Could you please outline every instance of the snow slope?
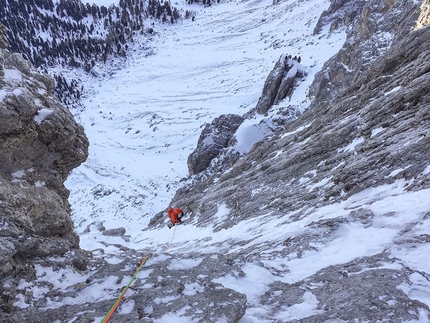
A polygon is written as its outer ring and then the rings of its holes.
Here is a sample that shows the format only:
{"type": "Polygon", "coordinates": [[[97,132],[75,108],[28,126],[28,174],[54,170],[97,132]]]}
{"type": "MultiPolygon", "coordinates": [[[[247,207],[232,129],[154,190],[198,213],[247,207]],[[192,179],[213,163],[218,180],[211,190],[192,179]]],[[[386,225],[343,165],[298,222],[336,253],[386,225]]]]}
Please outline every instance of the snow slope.
{"type": "MultiPolygon", "coordinates": [[[[285,1],[273,5],[272,0],[251,1],[229,1],[207,8],[179,3],[180,7],[196,11],[196,21],[184,20],[173,26],[154,23],[155,34],[149,46],[144,38],[137,40],[126,62],[113,60],[108,67],[102,67],[107,75],[99,78],[85,75],[79,75],[88,91],[84,99],[85,111],[75,111],[76,118],[84,127],[91,144],[88,161],[73,172],[66,183],[71,192],[70,200],[77,232],[81,238],[81,247],[90,250],[101,248],[105,250],[104,257],[114,263],[118,248],[106,247],[102,242],[116,243],[137,249],[151,249],[155,254],[164,252],[173,233],[166,228],[147,230],[147,224],[154,214],[166,209],[176,190],[188,175],[186,159],[195,147],[203,125],[221,114],[230,113],[243,114],[256,105],[265,79],[281,54],[299,55],[309,74],[288,103],[303,111],[309,104],[306,94],[314,75],[326,60],[338,51],[345,39],[344,33],[329,34],[326,30],[316,37],[311,34],[320,15],[329,5],[329,0],[285,1]],[[126,237],[106,237],[96,227],[101,222],[106,229],[125,227],[126,237]]],[[[215,232],[210,228],[198,228],[191,223],[178,227],[171,251],[176,254],[185,253],[238,252],[243,248],[270,246],[270,252],[261,254],[260,264],[248,263],[242,269],[246,274],[244,278],[226,277],[218,279],[217,283],[247,294],[249,306],[242,323],[273,321],[263,319],[270,310],[259,305],[259,298],[273,281],[280,280],[286,283],[295,283],[326,267],[388,250],[403,264],[430,273],[430,265],[417,260],[419,254],[429,254],[426,243],[413,250],[393,246],[392,241],[409,223],[420,223],[424,232],[430,220],[423,215],[428,211],[428,191],[403,192],[404,183],[400,180],[393,184],[363,191],[342,203],[319,209],[310,208],[307,218],[289,223],[283,218],[253,218],[227,230],[215,232]],[[306,251],[303,255],[275,256],[283,241],[298,233],[313,221],[345,215],[357,207],[369,208],[376,216],[373,227],[348,223],[342,224],[335,239],[323,241],[314,248],[319,252],[306,251]]],[[[303,297],[303,303],[291,306],[275,318],[284,321],[303,318],[317,313],[318,300],[308,291],[303,297]]],[[[414,288],[404,291],[430,306],[429,282],[421,277],[415,277],[414,288]]],[[[228,209],[221,204],[216,216],[220,222],[228,213],[228,209]]],[[[179,322],[181,318],[173,313],[157,322],[179,322]]],[[[422,312],[420,322],[428,322],[428,313],[422,312]]],[[[146,275],[143,269],[141,279],[146,275]]]]}
{"type": "MultiPolygon", "coordinates": [[[[84,100],[85,111],[75,111],[75,117],[84,127],[90,142],[90,154],[86,163],[73,172],[65,184],[71,191],[71,201],[76,229],[80,235],[91,222],[103,221],[106,228],[125,227],[130,237],[136,237],[154,214],[165,209],[182,179],[188,176],[186,159],[195,147],[203,125],[221,114],[230,113],[242,114],[254,107],[260,95],[265,79],[279,57],[285,53],[302,57],[302,64],[307,66],[309,77],[303,82],[290,102],[302,111],[308,104],[305,95],[313,76],[327,59],[340,49],[345,37],[342,33],[321,37],[312,37],[312,32],[318,18],[329,5],[329,1],[285,1],[273,6],[271,1],[230,1],[207,8],[199,6],[181,6],[197,12],[195,21],[184,20],[174,26],[154,24],[155,34],[149,48],[145,38],[136,41],[125,64],[115,60],[109,64],[113,69],[104,71],[108,76],[97,78],[83,75],[79,76],[89,92],[84,100]]],[[[82,247],[86,248],[83,236],[82,247]]]]}

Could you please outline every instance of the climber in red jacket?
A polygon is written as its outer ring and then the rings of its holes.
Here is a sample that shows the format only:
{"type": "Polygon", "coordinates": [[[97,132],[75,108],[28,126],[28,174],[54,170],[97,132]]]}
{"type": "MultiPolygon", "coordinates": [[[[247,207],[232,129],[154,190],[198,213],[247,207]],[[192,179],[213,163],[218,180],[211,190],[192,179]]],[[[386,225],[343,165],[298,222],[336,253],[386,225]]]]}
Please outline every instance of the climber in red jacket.
{"type": "Polygon", "coordinates": [[[175,208],[169,207],[167,211],[169,217],[171,221],[172,222],[168,224],[169,229],[173,226],[177,224],[182,222],[181,219],[184,215],[184,212],[179,208],[175,208]]]}

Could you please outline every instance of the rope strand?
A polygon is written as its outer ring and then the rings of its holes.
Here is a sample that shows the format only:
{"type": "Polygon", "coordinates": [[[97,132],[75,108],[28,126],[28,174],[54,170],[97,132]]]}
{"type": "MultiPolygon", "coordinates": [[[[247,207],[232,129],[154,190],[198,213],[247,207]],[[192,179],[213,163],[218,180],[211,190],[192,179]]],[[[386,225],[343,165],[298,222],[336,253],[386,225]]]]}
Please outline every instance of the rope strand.
{"type": "Polygon", "coordinates": [[[139,272],[150,256],[149,256],[144,257],[144,258],[128,284],[123,290],[122,292],[114,304],[106,315],[102,322],[103,323],[107,323],[108,321],[111,317],[116,309],[119,305],[126,292],[136,277],[139,272]]]}
{"type": "Polygon", "coordinates": [[[175,235],[176,229],[176,225],[174,225],[174,229],[172,237],[169,245],[165,251],[163,252],[166,253],[169,251],[169,250],[171,246],[175,235]]]}
{"type": "MultiPolygon", "coordinates": [[[[150,256],[146,256],[142,261],[128,284],[123,290],[109,311],[104,318],[102,322],[103,323],[107,323],[115,311],[117,307],[118,307],[126,292],[136,277],[139,272],[150,256]]],[[[176,226],[175,224],[173,234],[170,242],[164,253],[167,253],[172,245],[174,238],[176,230],[176,226]]]]}

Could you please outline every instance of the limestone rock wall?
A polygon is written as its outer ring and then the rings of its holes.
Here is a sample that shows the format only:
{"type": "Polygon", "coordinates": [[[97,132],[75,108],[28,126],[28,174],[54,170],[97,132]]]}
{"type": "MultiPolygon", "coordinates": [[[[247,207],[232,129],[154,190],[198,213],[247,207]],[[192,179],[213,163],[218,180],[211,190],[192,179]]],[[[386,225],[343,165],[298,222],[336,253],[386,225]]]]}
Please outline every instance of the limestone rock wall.
{"type": "Polygon", "coordinates": [[[295,57],[293,58],[289,55],[282,55],[276,63],[273,69],[269,74],[265,82],[262,92],[262,94],[254,110],[259,114],[266,114],[271,107],[292,94],[296,85],[305,75],[304,68],[300,63],[300,58],[295,57]]]}
{"type": "Polygon", "coordinates": [[[416,25],[416,29],[417,29],[421,28],[430,24],[430,0],[423,0],[421,5],[419,17],[416,25]]]}
{"type": "Polygon", "coordinates": [[[69,192],[63,185],[70,171],[86,160],[88,153],[88,141],[81,126],[76,123],[72,115],[51,93],[55,82],[49,77],[38,72],[28,61],[24,60],[20,54],[12,53],[5,49],[7,42],[3,28],[0,34],[0,86],[0,244],[0,277],[16,274],[27,266],[31,266],[29,259],[36,257],[62,254],[79,246],[79,238],[73,231],[73,226],[70,216],[70,206],[67,200],[69,192]]]}
{"type": "Polygon", "coordinates": [[[333,1],[331,6],[337,10],[327,10],[321,18],[315,30],[316,34],[322,23],[331,23],[332,29],[336,29],[347,26],[348,37],[343,47],[338,53],[325,63],[322,70],[316,75],[310,90],[310,95],[316,102],[332,99],[341,92],[346,91],[353,81],[357,80],[364,71],[369,68],[374,60],[384,55],[392,45],[405,37],[414,29],[421,11],[419,9],[420,3],[415,1],[377,0],[364,1],[333,1]]]}
{"type": "MultiPolygon", "coordinates": [[[[390,10],[399,5],[405,6],[396,11],[406,19],[402,23],[406,31],[400,30],[400,36],[394,34],[391,47],[387,49],[382,45],[384,54],[369,61],[367,70],[362,70],[363,64],[354,65],[355,71],[330,85],[336,95],[317,95],[306,114],[297,120],[286,125],[285,130],[256,144],[246,157],[239,159],[230,171],[216,180],[212,178],[196,182],[178,191],[172,203],[181,203],[189,206],[197,219],[203,214],[201,225],[211,225],[205,219],[216,213],[218,204],[226,203],[231,210],[230,218],[219,229],[234,225],[247,217],[265,213],[293,210],[343,199],[375,184],[390,183],[396,179],[389,174],[396,169],[406,169],[397,175],[415,179],[410,188],[429,184],[428,178],[422,173],[429,158],[427,146],[429,129],[427,120],[429,105],[429,67],[430,30],[428,26],[415,31],[411,30],[419,16],[420,4],[410,1],[393,3],[385,1],[368,1],[364,10],[364,17],[359,15],[357,19],[362,22],[373,17],[367,24],[374,26],[373,32],[379,34],[398,19],[390,10]],[[311,192],[305,187],[319,182],[330,177],[330,184],[311,192]],[[256,187],[265,187],[264,192],[255,197],[252,190],[256,187]],[[300,183],[299,178],[308,178],[305,186],[300,183]],[[408,138],[418,138],[413,144],[408,144],[408,138]],[[354,151],[344,148],[356,143],[354,151]],[[379,30],[373,19],[380,19],[379,30]],[[306,173],[317,170],[316,175],[306,173]],[[287,184],[288,190],[280,189],[287,184]],[[294,133],[287,136],[283,133],[294,133]]],[[[367,36],[352,33],[340,53],[331,59],[327,66],[336,70],[335,65],[342,65],[343,53],[348,52],[353,57],[358,57],[363,49],[351,46],[358,36],[366,38],[367,36]]],[[[362,24],[359,30],[371,30],[362,24]]]]}
{"type": "Polygon", "coordinates": [[[214,120],[211,124],[206,125],[199,138],[196,149],[190,154],[187,161],[189,172],[192,175],[198,174],[208,168],[212,160],[218,156],[222,150],[228,146],[235,132],[244,120],[241,116],[232,114],[228,115],[222,115],[214,120]]]}

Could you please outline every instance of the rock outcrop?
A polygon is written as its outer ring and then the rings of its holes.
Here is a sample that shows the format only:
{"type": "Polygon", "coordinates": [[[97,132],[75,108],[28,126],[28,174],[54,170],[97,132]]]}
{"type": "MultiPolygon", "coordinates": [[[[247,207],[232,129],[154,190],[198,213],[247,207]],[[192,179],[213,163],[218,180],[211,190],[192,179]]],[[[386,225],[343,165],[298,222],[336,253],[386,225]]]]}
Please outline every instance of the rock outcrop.
{"type": "Polygon", "coordinates": [[[219,155],[224,148],[227,148],[235,133],[244,120],[244,118],[238,115],[231,114],[229,115],[222,115],[214,120],[211,124],[206,125],[199,138],[196,149],[188,156],[188,167],[190,175],[195,175],[205,170],[210,165],[211,161],[219,155]]]}
{"type": "Polygon", "coordinates": [[[334,31],[345,26],[349,26],[359,17],[364,5],[365,5],[366,1],[361,0],[357,1],[341,0],[337,0],[335,1],[331,1],[329,8],[323,12],[318,21],[314,30],[314,34],[320,34],[325,26],[329,26],[329,31],[334,31]]]}
{"type": "Polygon", "coordinates": [[[16,274],[26,267],[31,267],[31,258],[62,254],[79,247],[79,238],[73,231],[73,226],[70,216],[70,206],[67,200],[69,193],[63,183],[71,170],[81,164],[88,156],[88,141],[81,126],[76,123],[72,115],[51,93],[55,82],[49,77],[40,73],[19,54],[12,53],[5,49],[7,41],[4,37],[5,33],[3,29],[0,35],[0,80],[0,243],[0,277],[16,274]]]}
{"type": "Polygon", "coordinates": [[[341,50],[325,63],[321,71],[316,75],[310,90],[310,96],[314,97],[316,103],[334,98],[339,92],[347,90],[351,84],[357,80],[371,65],[375,59],[385,54],[393,43],[397,42],[406,37],[416,25],[420,11],[414,1],[401,1],[391,0],[385,1],[371,0],[366,2],[336,1],[332,2],[331,8],[336,8],[341,15],[332,13],[330,9],[324,13],[317,26],[315,34],[321,30],[320,24],[326,22],[334,23],[337,29],[345,23],[348,27],[348,38],[341,50]],[[359,11],[359,16],[353,13],[359,11]]]}
{"type": "Polygon", "coordinates": [[[292,94],[297,83],[305,76],[304,68],[300,63],[300,58],[296,57],[292,58],[291,55],[282,55],[277,62],[272,70],[269,74],[265,82],[262,92],[262,94],[255,108],[256,112],[264,115],[271,107],[292,94]]]}
{"type": "Polygon", "coordinates": [[[419,29],[426,26],[430,24],[430,0],[423,0],[421,6],[419,13],[419,16],[416,25],[415,29],[419,29]]]}

